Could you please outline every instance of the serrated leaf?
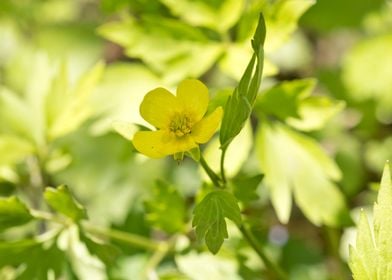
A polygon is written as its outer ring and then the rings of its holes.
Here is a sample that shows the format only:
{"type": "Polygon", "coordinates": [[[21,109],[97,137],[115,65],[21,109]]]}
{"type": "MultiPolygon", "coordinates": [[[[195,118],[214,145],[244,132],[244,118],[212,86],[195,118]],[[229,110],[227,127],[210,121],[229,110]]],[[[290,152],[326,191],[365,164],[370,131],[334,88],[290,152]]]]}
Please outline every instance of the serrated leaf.
{"type": "Polygon", "coordinates": [[[265,174],[264,181],[270,192],[270,197],[273,205],[281,222],[287,223],[291,212],[292,196],[293,195],[296,203],[308,219],[317,225],[324,224],[333,226],[350,223],[343,195],[333,181],[340,179],[341,175],[340,171],[334,162],[329,158],[316,141],[306,136],[296,132],[287,127],[282,124],[264,121],[258,130],[256,143],[257,155],[260,162],[261,171],[265,174]]]}
{"type": "Polygon", "coordinates": [[[238,85],[235,89],[233,93],[229,98],[224,109],[224,115],[222,121],[220,133],[220,141],[222,149],[226,149],[236,135],[238,135],[242,129],[250,115],[259,89],[263,70],[264,53],[263,46],[266,32],[264,19],[261,13],[260,15],[257,28],[252,41],[252,46],[254,53],[238,85]]]}
{"type": "Polygon", "coordinates": [[[33,219],[28,209],[18,198],[13,196],[9,198],[0,198],[0,231],[13,227],[25,224],[33,219]]]}
{"type": "Polygon", "coordinates": [[[195,227],[196,235],[200,240],[205,239],[206,244],[210,251],[215,254],[218,252],[223,242],[228,236],[225,218],[228,218],[238,225],[241,225],[241,215],[239,206],[238,206],[236,198],[230,193],[226,191],[213,191],[206,196],[196,207],[194,211],[194,217],[192,222],[192,226],[195,227]]]}
{"type": "Polygon", "coordinates": [[[66,186],[60,186],[57,188],[53,188],[49,187],[45,189],[44,196],[45,200],[53,209],[77,222],[77,221],[87,218],[87,214],[85,208],[77,201],[75,199],[72,195],[69,190],[66,186]]]}
{"type": "Polygon", "coordinates": [[[377,201],[374,206],[374,221],[373,228],[370,227],[366,213],[361,212],[360,220],[358,225],[356,243],[356,247],[350,247],[350,254],[349,265],[355,280],[366,280],[370,279],[379,280],[388,280],[392,275],[391,267],[392,251],[392,237],[391,233],[392,227],[392,185],[389,164],[386,164],[384,170],[378,195],[377,201]]]}
{"type": "Polygon", "coordinates": [[[185,216],[186,212],[184,199],[178,192],[174,187],[162,181],[158,181],[156,185],[153,190],[153,196],[145,202],[145,206],[146,210],[147,220],[154,226],[169,233],[174,233],[182,230],[184,226],[185,216]]]}

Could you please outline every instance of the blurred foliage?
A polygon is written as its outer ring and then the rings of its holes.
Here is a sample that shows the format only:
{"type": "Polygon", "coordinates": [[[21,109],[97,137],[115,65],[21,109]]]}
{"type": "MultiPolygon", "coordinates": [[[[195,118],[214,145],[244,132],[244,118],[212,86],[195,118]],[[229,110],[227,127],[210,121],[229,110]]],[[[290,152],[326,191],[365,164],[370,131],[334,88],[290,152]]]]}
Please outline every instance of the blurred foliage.
{"type": "Polygon", "coordinates": [[[389,249],[382,247],[390,241],[390,195],[389,169],[385,169],[374,213],[374,235],[364,213],[360,215],[357,241],[348,261],[348,243],[355,244],[355,238],[348,234],[357,218],[357,208],[373,204],[385,161],[391,159],[392,89],[392,3],[388,0],[131,0],[19,0],[1,0],[0,9],[0,279],[215,279],[275,279],[268,267],[246,241],[238,228],[245,225],[265,249],[266,256],[288,273],[290,280],[351,279],[349,264],[355,279],[389,279],[384,261],[390,261],[389,249]],[[136,153],[130,141],[134,132],[149,126],[139,115],[139,105],[148,91],[160,85],[172,91],[184,78],[199,78],[208,85],[212,98],[208,112],[225,105],[226,111],[220,134],[202,148],[200,153],[217,174],[223,165],[228,188],[217,191],[203,169],[187,158],[179,164],[172,159],[152,160],[136,153]],[[264,15],[266,35],[259,23],[259,13],[264,15]],[[114,133],[112,127],[125,133],[127,140],[114,133]],[[373,276],[378,267],[387,273],[373,276]]]}

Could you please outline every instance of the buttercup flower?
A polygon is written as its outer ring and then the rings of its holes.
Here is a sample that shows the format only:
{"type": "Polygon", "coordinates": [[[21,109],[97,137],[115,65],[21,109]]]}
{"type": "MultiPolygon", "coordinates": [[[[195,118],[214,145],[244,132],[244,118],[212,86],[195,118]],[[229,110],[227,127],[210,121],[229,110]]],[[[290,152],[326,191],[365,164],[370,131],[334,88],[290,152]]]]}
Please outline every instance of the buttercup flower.
{"type": "Polygon", "coordinates": [[[140,106],[140,114],[145,120],[157,128],[157,131],[140,131],[135,134],[133,140],[134,147],[141,153],[152,158],[160,158],[165,156],[188,151],[209,140],[217,129],[220,123],[223,113],[222,107],[218,107],[209,116],[204,116],[206,112],[209,101],[208,89],[200,80],[188,79],[180,83],[177,89],[176,96],[165,89],[160,87],[148,92],[144,98],[140,106]]]}

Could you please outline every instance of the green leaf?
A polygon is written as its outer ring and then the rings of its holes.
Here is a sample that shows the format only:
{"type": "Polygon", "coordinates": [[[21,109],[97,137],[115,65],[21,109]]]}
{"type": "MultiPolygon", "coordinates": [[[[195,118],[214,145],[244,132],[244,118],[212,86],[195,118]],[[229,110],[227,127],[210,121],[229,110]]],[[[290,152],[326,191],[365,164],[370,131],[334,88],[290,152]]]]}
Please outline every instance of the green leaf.
{"type": "Polygon", "coordinates": [[[280,83],[265,92],[259,97],[255,106],[255,110],[259,113],[276,116],[282,120],[285,120],[289,117],[300,118],[299,111],[300,101],[309,96],[313,90],[316,84],[314,79],[303,79],[301,80],[289,81],[280,83]]]}
{"type": "Polygon", "coordinates": [[[229,98],[224,109],[224,115],[222,121],[220,133],[220,141],[222,149],[227,149],[227,147],[231,142],[235,136],[239,134],[245,124],[251,113],[260,85],[263,68],[264,54],[263,46],[266,34],[265,23],[262,14],[260,14],[257,28],[252,41],[252,46],[254,53],[238,85],[235,89],[233,93],[229,98]]]}
{"type": "Polygon", "coordinates": [[[22,160],[33,152],[34,148],[31,143],[21,138],[13,136],[5,135],[0,135],[0,165],[11,165],[18,162],[22,160]]]}
{"type": "Polygon", "coordinates": [[[173,14],[179,17],[193,26],[202,26],[214,29],[220,32],[224,32],[231,27],[237,21],[241,14],[243,3],[242,1],[232,0],[218,1],[219,3],[214,5],[213,1],[205,1],[207,0],[200,1],[184,0],[180,1],[172,0],[162,0],[160,1],[170,8],[173,14]]]}
{"type": "Polygon", "coordinates": [[[42,243],[35,240],[25,239],[27,240],[21,240],[14,242],[2,242],[0,245],[0,267],[10,265],[23,268],[21,274],[19,274],[17,279],[23,280],[40,279],[45,280],[52,279],[47,275],[52,274],[58,279],[62,274],[63,276],[64,254],[56,246],[56,245],[49,242],[42,243]]]}
{"type": "Polygon", "coordinates": [[[196,235],[200,240],[204,238],[207,246],[210,251],[215,254],[218,252],[224,240],[228,235],[225,218],[228,218],[238,225],[241,225],[241,215],[239,206],[238,206],[236,198],[230,193],[226,191],[213,191],[206,196],[196,207],[194,211],[194,217],[192,222],[192,226],[195,227],[196,235]]]}
{"type": "Polygon", "coordinates": [[[60,186],[57,188],[53,188],[49,187],[45,189],[44,196],[45,200],[53,209],[66,216],[70,218],[74,221],[79,221],[79,220],[87,218],[87,214],[85,208],[78,202],[74,198],[66,186],[60,186]]]}
{"type": "Polygon", "coordinates": [[[102,36],[117,43],[125,48],[127,56],[139,58],[153,70],[161,75],[164,83],[169,84],[177,83],[187,77],[199,77],[211,67],[221,54],[223,50],[223,46],[220,42],[214,41],[209,41],[208,37],[200,30],[175,19],[171,19],[158,16],[144,16],[139,19],[129,18],[119,22],[114,22],[108,23],[100,27],[98,31],[102,36]]]}
{"type": "Polygon", "coordinates": [[[315,130],[323,128],[328,121],[345,107],[345,102],[333,100],[325,96],[312,96],[307,98],[300,102],[299,107],[299,115],[300,119],[293,118],[289,118],[287,122],[290,126],[303,131],[308,131],[315,130]]]}
{"type": "Polygon", "coordinates": [[[255,105],[255,111],[262,116],[264,115],[277,117],[291,126],[297,129],[305,131],[320,129],[335,115],[344,108],[344,103],[340,101],[336,101],[324,96],[310,96],[316,85],[316,81],[313,79],[300,79],[297,80],[282,82],[268,90],[259,96],[255,105]]]}
{"type": "Polygon", "coordinates": [[[297,28],[297,24],[298,20],[306,10],[317,2],[314,0],[280,0],[271,5],[266,6],[263,10],[266,20],[266,24],[268,31],[265,49],[268,53],[276,50],[280,47],[286,42],[289,37],[297,28]]]}
{"type": "Polygon", "coordinates": [[[0,131],[8,133],[17,135],[29,140],[34,141],[33,130],[33,123],[31,119],[29,114],[30,110],[28,107],[18,95],[7,88],[0,86],[0,114],[1,124],[0,131]]]}
{"type": "Polygon", "coordinates": [[[113,265],[120,253],[120,250],[116,247],[110,244],[103,242],[104,241],[94,239],[88,236],[81,230],[79,232],[80,241],[82,241],[86,246],[91,255],[95,255],[104,263],[107,265],[113,265]]]}
{"type": "Polygon", "coordinates": [[[363,211],[361,213],[355,247],[350,247],[350,254],[349,265],[353,273],[353,279],[358,280],[372,279],[379,280],[386,280],[392,278],[392,273],[390,260],[392,259],[392,237],[391,233],[392,227],[392,184],[389,164],[387,163],[384,168],[380,189],[378,195],[377,201],[374,206],[374,220],[373,229],[369,224],[367,216],[363,211]]]}
{"type": "Polygon", "coordinates": [[[104,63],[99,62],[79,80],[74,88],[67,90],[63,89],[67,79],[65,66],[62,67],[52,86],[52,89],[48,95],[46,101],[46,108],[48,120],[48,134],[51,139],[57,138],[69,133],[79,127],[93,113],[92,109],[89,105],[89,99],[104,70],[104,63]]]}
{"type": "Polygon", "coordinates": [[[25,224],[32,220],[32,217],[28,209],[18,198],[13,196],[9,198],[0,198],[0,231],[13,227],[25,224]]]}
{"type": "Polygon", "coordinates": [[[372,99],[376,101],[377,106],[376,113],[378,119],[387,123],[390,123],[392,119],[392,114],[390,109],[392,105],[392,95],[390,94],[392,90],[392,81],[390,78],[390,70],[389,66],[392,62],[392,53],[390,50],[392,47],[392,34],[385,34],[385,35],[369,38],[359,42],[349,51],[343,61],[342,70],[342,75],[343,81],[348,90],[348,92],[354,100],[366,102],[372,99]]]}
{"type": "Polygon", "coordinates": [[[257,174],[259,175],[249,176],[239,176],[235,177],[232,181],[234,194],[237,199],[244,203],[248,203],[258,199],[257,188],[259,185],[264,176],[263,174],[257,174]]]}
{"type": "Polygon", "coordinates": [[[316,141],[302,134],[297,133],[281,123],[271,123],[264,121],[258,129],[256,143],[257,156],[259,160],[261,170],[265,175],[264,181],[270,192],[271,201],[281,222],[287,223],[290,215],[293,195],[296,203],[310,221],[317,225],[324,224],[334,226],[351,223],[345,204],[344,197],[333,181],[341,179],[341,173],[337,166],[327,155],[316,141]]]}
{"type": "Polygon", "coordinates": [[[105,69],[102,79],[98,85],[92,96],[92,104],[95,112],[102,117],[98,121],[94,122],[92,129],[95,134],[102,134],[114,129],[128,140],[132,139],[133,135],[137,130],[136,124],[140,124],[147,125],[147,122],[140,116],[139,107],[146,93],[161,84],[159,77],[152,72],[144,65],[140,63],[131,63],[119,62],[108,65],[105,69]],[[108,98],[108,92],[110,92],[110,98],[108,98]]]}
{"type": "Polygon", "coordinates": [[[147,220],[154,226],[169,233],[175,233],[183,230],[184,226],[186,212],[184,199],[178,192],[174,187],[162,181],[158,181],[153,190],[153,194],[151,198],[145,201],[145,206],[146,210],[147,220]]]}

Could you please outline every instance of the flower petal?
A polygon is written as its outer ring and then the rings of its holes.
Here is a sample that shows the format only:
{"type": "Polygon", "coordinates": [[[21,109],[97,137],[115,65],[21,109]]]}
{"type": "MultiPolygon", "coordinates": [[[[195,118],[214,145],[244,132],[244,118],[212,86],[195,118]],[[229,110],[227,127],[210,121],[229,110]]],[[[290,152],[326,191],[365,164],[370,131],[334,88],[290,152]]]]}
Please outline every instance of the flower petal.
{"type": "Polygon", "coordinates": [[[158,128],[163,128],[169,126],[170,120],[173,114],[179,110],[179,104],[175,96],[165,89],[160,87],[147,93],[144,98],[140,106],[140,113],[143,118],[148,122],[158,128]]]}
{"type": "Polygon", "coordinates": [[[223,111],[222,107],[217,107],[215,111],[194,125],[191,133],[192,137],[196,143],[206,143],[213,135],[217,129],[221,121],[223,113],[223,111]]]}
{"type": "Polygon", "coordinates": [[[168,142],[166,142],[165,147],[165,152],[169,155],[181,152],[185,152],[194,148],[198,146],[190,135],[186,135],[181,137],[177,137],[172,135],[171,136],[168,142]]]}
{"type": "Polygon", "coordinates": [[[135,133],[133,140],[133,144],[137,151],[149,157],[154,158],[160,158],[166,156],[164,152],[165,146],[164,138],[165,140],[165,132],[160,130],[161,131],[140,131],[135,133]]]}
{"type": "Polygon", "coordinates": [[[176,93],[178,100],[185,111],[186,112],[190,113],[192,118],[195,123],[201,120],[206,112],[209,100],[208,88],[200,81],[195,79],[188,79],[181,82],[178,87],[176,93]]]}
{"type": "Polygon", "coordinates": [[[193,138],[188,135],[181,137],[177,137],[172,133],[162,130],[157,131],[140,131],[135,134],[133,140],[133,144],[136,149],[141,153],[149,157],[154,158],[162,158],[162,157],[180,152],[184,152],[196,147],[198,147],[193,138]]]}

